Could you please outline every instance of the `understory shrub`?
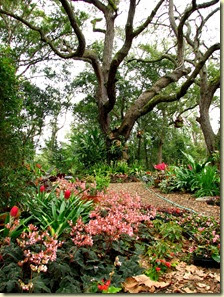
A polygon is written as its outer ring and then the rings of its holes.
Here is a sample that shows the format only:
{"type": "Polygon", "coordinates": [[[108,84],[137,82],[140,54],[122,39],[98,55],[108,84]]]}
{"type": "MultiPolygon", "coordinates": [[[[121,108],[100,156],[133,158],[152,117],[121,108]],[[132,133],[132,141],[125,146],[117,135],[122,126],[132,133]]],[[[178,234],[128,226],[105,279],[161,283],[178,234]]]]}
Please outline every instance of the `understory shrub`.
{"type": "Polygon", "coordinates": [[[184,154],[188,159],[190,164],[186,165],[176,166],[170,166],[168,171],[166,173],[166,178],[160,182],[159,186],[162,192],[167,193],[174,191],[181,191],[185,192],[194,193],[196,197],[209,196],[216,196],[220,195],[220,175],[218,171],[216,166],[211,166],[210,162],[206,161],[201,164],[200,163],[196,163],[190,155],[184,154]]]}
{"type": "Polygon", "coordinates": [[[220,194],[220,177],[217,172],[217,168],[214,166],[206,166],[200,173],[196,175],[195,180],[195,184],[197,185],[197,189],[195,193],[196,198],[197,197],[208,196],[219,196],[220,194]]]}

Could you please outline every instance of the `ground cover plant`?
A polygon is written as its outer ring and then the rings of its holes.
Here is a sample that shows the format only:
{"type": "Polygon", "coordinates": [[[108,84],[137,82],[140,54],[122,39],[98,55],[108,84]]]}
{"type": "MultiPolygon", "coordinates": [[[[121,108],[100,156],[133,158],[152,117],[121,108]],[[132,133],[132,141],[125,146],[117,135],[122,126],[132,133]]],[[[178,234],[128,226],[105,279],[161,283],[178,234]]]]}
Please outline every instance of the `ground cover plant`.
{"type": "Polygon", "coordinates": [[[17,206],[13,207],[8,215],[6,225],[1,229],[0,264],[0,292],[20,293],[24,292],[35,293],[110,293],[139,292],[152,292],[152,290],[169,286],[169,283],[161,281],[164,276],[177,269],[183,260],[189,264],[194,263],[194,255],[212,258],[216,263],[220,263],[220,222],[203,216],[196,216],[177,208],[160,209],[142,204],[140,197],[136,197],[124,192],[120,194],[113,192],[101,193],[101,200],[96,203],[86,202],[75,195],[75,190],[80,191],[70,181],[60,180],[56,195],[56,188],[47,193],[42,185],[32,199],[37,199],[38,204],[33,203],[34,208],[29,204],[30,208],[25,210],[30,216],[23,218],[23,212],[17,206]],[[77,214],[74,218],[70,207],[75,201],[81,202],[76,209],[77,214]],[[43,210],[38,215],[35,211],[36,206],[43,210]],[[52,214],[52,220],[44,220],[44,212],[47,218],[52,214]],[[144,286],[139,284],[140,280],[145,282],[144,286]],[[80,207],[85,212],[80,211],[80,207]]]}

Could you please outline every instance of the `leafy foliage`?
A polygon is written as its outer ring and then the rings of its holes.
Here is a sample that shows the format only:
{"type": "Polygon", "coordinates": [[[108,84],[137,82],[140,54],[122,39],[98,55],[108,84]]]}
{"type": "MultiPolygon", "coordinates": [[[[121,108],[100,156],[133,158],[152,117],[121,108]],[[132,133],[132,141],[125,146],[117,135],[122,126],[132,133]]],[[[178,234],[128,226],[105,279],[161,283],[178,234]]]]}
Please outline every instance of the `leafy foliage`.
{"type": "Polygon", "coordinates": [[[105,143],[102,135],[99,130],[100,129],[95,128],[91,129],[91,128],[87,131],[83,129],[81,130],[76,130],[74,134],[71,135],[71,145],[67,146],[69,151],[72,152],[73,156],[75,156],[76,160],[79,164],[79,170],[87,167],[87,168],[95,164],[97,164],[97,162],[102,162],[106,157],[105,143]]]}
{"type": "Polygon", "coordinates": [[[29,211],[44,231],[49,228],[51,234],[59,237],[63,234],[67,233],[70,228],[69,221],[75,223],[80,216],[82,217],[84,221],[88,220],[89,213],[92,207],[92,201],[85,201],[81,200],[78,196],[72,195],[69,199],[65,199],[63,192],[60,192],[59,198],[56,194],[53,189],[53,191],[49,193],[41,192],[40,191],[36,194],[30,196],[26,199],[26,203],[29,211]]]}
{"type": "Polygon", "coordinates": [[[26,187],[26,183],[30,177],[30,172],[28,172],[24,165],[25,155],[27,159],[33,155],[32,145],[29,141],[24,143],[24,133],[22,130],[22,126],[24,121],[20,115],[21,110],[22,108],[23,100],[20,94],[18,93],[19,83],[15,73],[16,71],[12,53],[10,49],[0,48],[0,91],[1,95],[0,100],[0,141],[1,145],[0,150],[0,177],[1,181],[0,190],[0,198],[1,196],[0,208],[6,208],[12,206],[16,203],[19,197],[23,196],[23,191],[26,187]]]}
{"type": "Polygon", "coordinates": [[[173,191],[184,191],[194,193],[196,197],[209,196],[215,196],[219,195],[220,191],[219,186],[220,188],[220,179],[218,171],[216,166],[212,166],[209,160],[205,161],[201,163],[197,163],[192,156],[183,152],[183,153],[187,158],[189,162],[187,166],[171,166],[166,179],[162,180],[159,186],[162,191],[167,193],[173,191]]]}

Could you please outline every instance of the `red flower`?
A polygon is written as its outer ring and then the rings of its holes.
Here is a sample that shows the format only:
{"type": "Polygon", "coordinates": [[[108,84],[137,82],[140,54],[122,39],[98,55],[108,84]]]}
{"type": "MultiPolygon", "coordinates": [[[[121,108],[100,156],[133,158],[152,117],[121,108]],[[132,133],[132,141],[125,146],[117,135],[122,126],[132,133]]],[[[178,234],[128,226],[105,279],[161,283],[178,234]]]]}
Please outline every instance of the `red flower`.
{"type": "Polygon", "coordinates": [[[41,165],[38,163],[36,163],[36,167],[40,169],[41,169],[41,165]]]}
{"type": "Polygon", "coordinates": [[[193,169],[191,165],[187,164],[189,165],[187,165],[190,171],[191,170],[193,169]]]}
{"type": "Polygon", "coordinates": [[[71,191],[70,190],[66,190],[64,193],[64,197],[65,199],[69,199],[71,194],[71,191]]]}
{"type": "Polygon", "coordinates": [[[165,267],[166,265],[169,269],[171,267],[171,263],[169,262],[165,262],[165,267]]]}
{"type": "Polygon", "coordinates": [[[19,208],[17,206],[13,206],[11,210],[10,211],[10,216],[15,217],[15,218],[19,216],[19,208]]]}
{"type": "Polygon", "coordinates": [[[102,282],[104,284],[99,284],[98,287],[99,290],[103,291],[104,290],[108,290],[109,287],[111,282],[112,281],[108,280],[105,282],[103,279],[102,282]]]}
{"type": "Polygon", "coordinates": [[[156,271],[158,272],[162,269],[160,267],[156,267],[156,271]]]}
{"type": "Polygon", "coordinates": [[[44,192],[45,190],[45,186],[43,185],[41,186],[40,187],[40,192],[44,192]]]}
{"type": "Polygon", "coordinates": [[[159,163],[161,164],[154,165],[154,168],[158,170],[165,170],[167,166],[167,164],[163,163],[159,163]]]}

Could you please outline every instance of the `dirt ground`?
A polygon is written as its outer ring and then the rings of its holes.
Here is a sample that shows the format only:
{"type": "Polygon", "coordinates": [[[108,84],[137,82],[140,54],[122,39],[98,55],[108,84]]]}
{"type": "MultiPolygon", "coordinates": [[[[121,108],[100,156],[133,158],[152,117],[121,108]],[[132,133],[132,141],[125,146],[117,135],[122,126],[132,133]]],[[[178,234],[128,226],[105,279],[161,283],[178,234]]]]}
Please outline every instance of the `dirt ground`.
{"type": "MultiPolygon", "coordinates": [[[[169,293],[192,293],[196,294],[200,293],[207,294],[220,294],[221,290],[220,279],[220,269],[214,268],[205,268],[193,265],[188,265],[181,261],[176,270],[165,274],[160,281],[168,285],[163,288],[157,288],[155,287],[145,291],[137,291],[134,293],[156,293],[160,294],[169,293]]],[[[215,205],[209,205],[205,202],[196,201],[196,198],[189,194],[178,193],[166,194],[160,192],[158,188],[153,188],[147,189],[144,183],[140,182],[134,182],[130,183],[111,183],[108,190],[116,192],[127,192],[134,196],[139,195],[143,202],[152,206],[159,207],[178,207],[178,205],[188,208],[200,214],[214,217],[218,220],[220,220],[220,207],[215,205]],[[173,204],[165,201],[157,196],[156,194],[158,194],[176,204],[173,204]]],[[[139,285],[141,286],[136,286],[137,290],[140,287],[146,288],[144,284],[139,285]]]]}

